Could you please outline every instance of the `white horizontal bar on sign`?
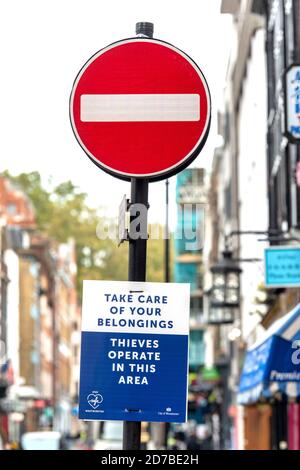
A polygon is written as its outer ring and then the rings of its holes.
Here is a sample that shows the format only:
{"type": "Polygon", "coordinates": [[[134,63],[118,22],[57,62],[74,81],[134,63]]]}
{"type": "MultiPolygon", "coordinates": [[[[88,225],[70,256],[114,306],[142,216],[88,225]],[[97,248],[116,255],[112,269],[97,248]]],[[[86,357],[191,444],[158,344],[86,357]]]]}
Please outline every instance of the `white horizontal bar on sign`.
{"type": "Polygon", "coordinates": [[[85,94],[81,96],[81,105],[80,116],[82,122],[150,122],[161,121],[178,122],[182,121],[187,122],[200,121],[200,96],[197,94],[98,94],[85,94]]]}

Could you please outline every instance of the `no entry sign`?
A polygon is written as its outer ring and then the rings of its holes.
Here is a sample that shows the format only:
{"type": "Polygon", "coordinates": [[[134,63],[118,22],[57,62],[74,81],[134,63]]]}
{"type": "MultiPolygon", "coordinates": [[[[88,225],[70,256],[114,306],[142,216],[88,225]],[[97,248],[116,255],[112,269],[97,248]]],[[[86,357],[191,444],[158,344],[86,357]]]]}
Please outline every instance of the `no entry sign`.
{"type": "Polygon", "coordinates": [[[79,72],[74,84],[70,101],[70,113],[73,130],[78,141],[91,160],[104,170],[116,177],[127,180],[131,178],[146,178],[153,181],[163,179],[182,170],[198,155],[208,136],[211,116],[211,107],[209,90],[205,79],[199,68],[186,54],[169,44],[158,40],[143,38],[134,38],[117,42],[103,49],[92,57],[79,72]]]}
{"type": "Polygon", "coordinates": [[[186,284],[176,284],[98,281],[84,281],[80,379],[79,418],[90,420],[115,420],[169,422],[182,422],[186,421],[187,403],[188,352],[189,316],[190,286],[186,284]]]}

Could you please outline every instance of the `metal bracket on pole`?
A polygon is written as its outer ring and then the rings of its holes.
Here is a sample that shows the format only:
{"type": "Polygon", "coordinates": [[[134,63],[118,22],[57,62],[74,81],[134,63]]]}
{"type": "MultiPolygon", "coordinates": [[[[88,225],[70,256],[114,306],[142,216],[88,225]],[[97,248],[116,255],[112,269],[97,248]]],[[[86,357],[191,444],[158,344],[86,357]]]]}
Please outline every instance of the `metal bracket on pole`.
{"type": "Polygon", "coordinates": [[[123,242],[128,241],[129,241],[129,228],[128,217],[128,213],[130,206],[130,200],[128,200],[125,194],[124,196],[119,207],[118,224],[118,237],[119,241],[118,246],[120,246],[123,242]]]}
{"type": "Polygon", "coordinates": [[[119,208],[118,225],[118,237],[119,241],[118,246],[125,242],[129,242],[131,238],[132,239],[141,238],[143,235],[147,240],[149,237],[147,230],[146,214],[150,206],[149,204],[133,204],[125,195],[122,200],[119,208]],[[131,224],[139,226],[140,224],[141,228],[136,236],[136,230],[133,237],[133,229],[131,229],[131,224]],[[135,223],[137,219],[139,223],[135,223]]]}
{"type": "Polygon", "coordinates": [[[267,240],[274,238],[272,237],[277,237],[281,235],[284,235],[285,232],[278,230],[257,231],[240,231],[236,230],[238,231],[233,231],[226,235],[225,236],[225,250],[229,249],[229,240],[233,238],[235,236],[239,237],[242,236],[250,235],[255,236],[268,236],[267,240]]]}

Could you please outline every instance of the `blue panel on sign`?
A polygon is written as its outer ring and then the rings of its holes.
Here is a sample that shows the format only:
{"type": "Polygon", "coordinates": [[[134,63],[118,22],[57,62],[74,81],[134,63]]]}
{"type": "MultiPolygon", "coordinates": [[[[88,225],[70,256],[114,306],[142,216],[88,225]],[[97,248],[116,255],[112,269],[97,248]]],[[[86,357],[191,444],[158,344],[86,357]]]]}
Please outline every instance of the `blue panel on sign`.
{"type": "Polygon", "coordinates": [[[265,250],[265,281],[266,287],[295,287],[300,286],[300,248],[294,248],[274,248],[265,250]]]}
{"type": "Polygon", "coordinates": [[[79,418],[87,420],[113,420],[159,422],[186,422],[187,381],[182,379],[187,376],[188,335],[133,334],[108,332],[82,332],[81,371],[79,409],[79,418]]]}

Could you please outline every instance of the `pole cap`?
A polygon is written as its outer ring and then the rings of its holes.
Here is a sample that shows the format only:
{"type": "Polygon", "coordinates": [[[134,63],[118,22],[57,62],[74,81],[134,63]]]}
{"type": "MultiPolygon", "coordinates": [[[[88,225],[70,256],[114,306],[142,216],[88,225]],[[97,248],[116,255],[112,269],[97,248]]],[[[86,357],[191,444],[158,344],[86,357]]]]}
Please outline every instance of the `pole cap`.
{"type": "Polygon", "coordinates": [[[154,29],[154,24],[149,22],[140,22],[136,23],[136,34],[139,35],[145,36],[151,38],[153,37],[154,29]]]}

